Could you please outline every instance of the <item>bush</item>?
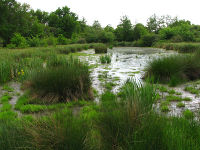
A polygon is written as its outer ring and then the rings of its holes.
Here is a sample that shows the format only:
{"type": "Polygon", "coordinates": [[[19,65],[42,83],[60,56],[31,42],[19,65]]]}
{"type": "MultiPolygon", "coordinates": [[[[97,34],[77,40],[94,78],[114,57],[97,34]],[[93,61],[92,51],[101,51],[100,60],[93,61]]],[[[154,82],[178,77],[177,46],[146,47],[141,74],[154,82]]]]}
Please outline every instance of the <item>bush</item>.
{"type": "Polygon", "coordinates": [[[13,44],[17,47],[19,48],[23,48],[28,47],[28,45],[26,39],[22,36],[20,35],[22,34],[16,33],[15,33],[11,39],[11,44],[13,44]]]}
{"type": "Polygon", "coordinates": [[[58,44],[60,45],[64,45],[68,44],[67,39],[61,34],[60,34],[57,39],[58,44]]]}
{"type": "Polygon", "coordinates": [[[86,39],[85,38],[81,38],[76,42],[80,44],[85,44],[86,43],[86,39]]]}
{"type": "Polygon", "coordinates": [[[47,66],[51,66],[39,72],[36,72],[32,77],[30,86],[33,91],[38,94],[39,97],[50,102],[64,102],[72,100],[84,99],[89,100],[87,99],[92,99],[91,86],[91,80],[90,78],[88,66],[85,64],[80,63],[78,60],[71,58],[66,63],[66,60],[56,59],[48,64],[47,65],[47,66]]]}
{"type": "Polygon", "coordinates": [[[48,45],[52,46],[56,46],[57,44],[57,39],[55,37],[51,36],[45,39],[47,44],[48,45]]]}
{"type": "Polygon", "coordinates": [[[146,35],[145,35],[141,38],[142,42],[142,46],[147,47],[151,47],[157,40],[158,42],[159,37],[157,35],[153,34],[148,34],[146,35]]]}
{"type": "Polygon", "coordinates": [[[40,46],[40,39],[37,37],[33,37],[28,39],[28,43],[30,46],[31,47],[36,47],[40,46]]]}
{"type": "Polygon", "coordinates": [[[10,49],[15,49],[16,47],[16,45],[14,44],[7,44],[6,47],[10,49]]]}
{"type": "Polygon", "coordinates": [[[95,44],[94,50],[95,48],[95,52],[96,54],[101,53],[107,53],[107,46],[103,44],[97,44],[96,46],[95,44]]]}

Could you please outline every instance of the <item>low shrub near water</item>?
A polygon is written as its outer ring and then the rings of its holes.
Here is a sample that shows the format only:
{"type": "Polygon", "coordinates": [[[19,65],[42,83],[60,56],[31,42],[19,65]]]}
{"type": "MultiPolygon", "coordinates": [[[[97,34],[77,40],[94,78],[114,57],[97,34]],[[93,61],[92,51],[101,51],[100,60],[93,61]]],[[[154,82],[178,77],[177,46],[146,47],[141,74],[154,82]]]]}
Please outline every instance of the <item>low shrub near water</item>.
{"type": "Polygon", "coordinates": [[[91,81],[88,66],[87,64],[83,64],[76,59],[70,58],[69,60],[61,61],[61,63],[53,63],[48,67],[45,69],[35,73],[32,77],[30,81],[30,86],[33,91],[39,95],[39,97],[44,98],[42,99],[47,99],[47,102],[60,102],[74,100],[81,99],[85,99],[87,100],[92,98],[91,87],[91,81]]]}

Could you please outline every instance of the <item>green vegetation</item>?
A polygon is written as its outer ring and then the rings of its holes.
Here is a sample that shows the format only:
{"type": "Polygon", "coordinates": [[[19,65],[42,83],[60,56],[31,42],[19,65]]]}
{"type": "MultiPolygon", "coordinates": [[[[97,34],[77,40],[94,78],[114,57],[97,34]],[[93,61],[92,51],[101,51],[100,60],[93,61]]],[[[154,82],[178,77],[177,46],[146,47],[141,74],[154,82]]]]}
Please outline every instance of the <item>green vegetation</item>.
{"type": "Polygon", "coordinates": [[[7,91],[8,92],[13,92],[15,90],[13,88],[7,85],[4,85],[2,89],[3,90],[7,91]]]}
{"type": "MultiPolygon", "coordinates": [[[[0,144],[2,149],[17,149],[21,147],[28,147],[31,149],[64,149],[68,148],[73,149],[93,149],[95,148],[108,150],[113,148],[111,147],[126,149],[138,149],[136,150],[150,149],[154,150],[159,149],[166,149],[166,148],[179,150],[191,148],[195,150],[199,148],[200,144],[198,140],[200,136],[199,130],[200,128],[199,124],[191,118],[195,115],[188,110],[184,111],[184,118],[168,117],[154,113],[153,105],[156,101],[156,89],[152,84],[146,83],[142,85],[138,85],[129,79],[120,90],[121,96],[119,97],[112,93],[107,91],[101,95],[100,104],[88,103],[85,101],[74,101],[61,106],[63,107],[54,106],[60,110],[57,112],[52,112],[52,115],[47,115],[37,118],[30,115],[25,115],[20,118],[17,118],[17,114],[12,111],[9,106],[5,106],[4,111],[0,113],[0,144]],[[78,115],[73,115],[71,109],[75,106],[82,107],[78,115]],[[142,143],[131,141],[142,141],[142,143]]],[[[30,104],[30,96],[25,94],[24,96],[21,96],[16,105],[16,108],[20,108],[22,113],[30,113],[39,111],[41,105],[30,104]]],[[[166,101],[161,104],[161,110],[165,112],[169,111],[169,102],[166,101]]],[[[47,107],[47,108],[54,105],[42,105],[47,107]]],[[[51,110],[50,108],[45,110],[51,110]]]]}
{"type": "Polygon", "coordinates": [[[181,102],[179,102],[179,104],[178,102],[176,106],[179,107],[185,107],[185,104],[181,102]]]}
{"type": "Polygon", "coordinates": [[[153,76],[156,82],[167,83],[169,83],[170,86],[174,86],[178,84],[182,83],[186,81],[195,80],[199,78],[200,76],[200,61],[198,53],[193,54],[195,55],[174,55],[166,57],[159,58],[155,59],[149,63],[146,69],[146,77],[151,76],[153,76]]]}
{"type": "Polygon", "coordinates": [[[100,62],[103,64],[107,63],[107,64],[111,63],[111,56],[109,55],[104,55],[106,56],[103,55],[101,56],[100,57],[100,62]]]}
{"type": "Polygon", "coordinates": [[[178,96],[171,95],[167,95],[169,96],[166,96],[166,100],[169,101],[191,101],[191,98],[188,97],[182,98],[178,96]]]}
{"type": "Polygon", "coordinates": [[[96,54],[103,53],[107,53],[107,46],[106,46],[103,44],[97,44],[99,45],[95,45],[94,50],[95,48],[95,52],[96,54]]]}
{"type": "MultiPolygon", "coordinates": [[[[0,0],[0,46],[4,47],[0,49],[0,83],[2,91],[0,91],[0,150],[26,149],[41,150],[45,149],[99,150],[187,150],[199,150],[200,144],[200,131],[199,116],[194,112],[185,108],[182,116],[178,117],[166,115],[170,110],[171,103],[175,103],[176,107],[185,107],[184,101],[191,101],[191,98],[178,96],[182,94],[166,86],[157,85],[157,83],[168,83],[172,86],[200,78],[200,26],[191,24],[188,20],[180,20],[166,16],[158,16],[154,15],[149,18],[146,25],[140,23],[133,25],[127,16],[122,17],[118,26],[114,28],[108,24],[104,29],[98,21],[94,21],[93,25],[87,25],[86,20],[81,19],[66,6],[49,13],[39,10],[33,10],[26,4],[21,4],[15,0],[0,0]],[[111,62],[111,55],[95,55],[107,52],[109,46],[111,50],[113,46],[130,46],[157,47],[189,54],[179,54],[166,57],[159,57],[150,62],[146,69],[145,79],[152,77],[156,85],[146,79],[143,84],[138,84],[131,79],[127,80],[117,93],[112,93],[112,89],[119,83],[120,78],[108,74],[108,65],[95,64],[89,65],[76,57],[85,57],[92,56],[99,57],[102,64],[111,62]],[[92,78],[89,73],[99,65],[104,66],[105,71],[99,71],[98,77],[104,91],[101,95],[92,86],[92,78]],[[15,88],[8,85],[11,80],[20,83],[25,93],[16,93],[15,88]],[[75,53],[93,48],[96,54],[75,53]],[[98,103],[90,101],[97,97],[98,103]],[[158,104],[160,111],[156,110],[158,104]]],[[[199,96],[198,82],[191,86],[187,86],[184,90],[199,96]]],[[[138,70],[127,75],[140,73],[138,70]]]]}
{"type": "Polygon", "coordinates": [[[44,98],[47,104],[49,100],[50,103],[59,102],[64,102],[72,100],[81,99],[92,99],[91,82],[91,80],[89,74],[89,69],[87,65],[85,64],[80,63],[78,59],[71,58],[68,60],[63,59],[63,60],[60,58],[54,62],[50,62],[53,63],[53,67],[50,67],[40,71],[41,72],[35,72],[32,76],[30,80],[30,87],[33,92],[37,94],[40,98],[44,98]]]}
{"type": "MultiPolygon", "coordinates": [[[[36,10],[31,9],[30,5],[18,3],[16,0],[0,1],[0,9],[3,15],[1,16],[0,23],[0,43],[3,47],[12,48],[41,47],[72,44],[99,43],[107,43],[108,45],[119,46],[137,46],[148,47],[153,46],[177,50],[181,52],[192,52],[199,49],[199,43],[190,43],[193,42],[200,42],[200,29],[199,25],[193,25],[189,20],[179,20],[177,17],[173,18],[170,16],[156,16],[155,14],[149,17],[147,21],[146,26],[140,23],[132,24],[130,19],[126,16],[122,16],[119,23],[115,29],[109,25],[103,28],[99,22],[96,19],[92,25],[87,25],[85,19],[80,19],[77,14],[71,11],[69,7],[65,6],[49,13],[38,9],[36,10]],[[190,42],[188,43],[178,43],[176,42],[190,42]]],[[[106,52],[105,47],[99,46],[104,51],[97,51],[101,53],[106,52]]]]}
{"type": "Polygon", "coordinates": [[[196,89],[197,88],[187,86],[187,88],[186,86],[184,90],[189,92],[193,94],[197,94],[197,96],[200,92],[200,90],[196,89]]]}
{"type": "Polygon", "coordinates": [[[162,112],[166,112],[170,111],[168,106],[164,105],[165,106],[161,106],[161,110],[162,112]]]}
{"type": "Polygon", "coordinates": [[[194,113],[191,111],[187,109],[187,111],[186,109],[183,113],[183,116],[187,119],[193,119],[194,117],[194,113]]]}
{"type": "Polygon", "coordinates": [[[162,48],[168,50],[175,50],[182,53],[189,53],[194,52],[200,50],[200,44],[198,43],[169,43],[163,42],[160,42],[156,43],[155,47],[162,48]]]}
{"type": "Polygon", "coordinates": [[[177,96],[171,95],[167,96],[166,95],[166,100],[169,101],[182,101],[182,98],[177,96]]]}

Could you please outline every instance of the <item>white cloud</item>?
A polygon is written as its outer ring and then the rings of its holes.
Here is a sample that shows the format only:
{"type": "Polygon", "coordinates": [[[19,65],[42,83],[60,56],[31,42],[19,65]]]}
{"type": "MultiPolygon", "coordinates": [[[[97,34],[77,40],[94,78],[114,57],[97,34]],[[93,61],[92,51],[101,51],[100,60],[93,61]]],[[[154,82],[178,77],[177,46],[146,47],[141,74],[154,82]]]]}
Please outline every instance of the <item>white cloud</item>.
{"type": "Polygon", "coordinates": [[[168,14],[174,17],[177,16],[181,19],[191,20],[190,21],[195,24],[200,24],[200,20],[199,15],[200,11],[199,7],[200,1],[198,0],[142,0],[16,0],[23,3],[29,3],[33,9],[39,9],[50,12],[55,11],[58,7],[67,6],[74,12],[78,14],[80,18],[81,17],[85,17],[88,23],[88,24],[92,24],[94,20],[99,20],[103,27],[109,24],[115,27],[120,21],[120,16],[127,15],[131,19],[132,23],[139,22],[145,24],[147,19],[153,14],[162,15],[166,15],[168,14]]]}

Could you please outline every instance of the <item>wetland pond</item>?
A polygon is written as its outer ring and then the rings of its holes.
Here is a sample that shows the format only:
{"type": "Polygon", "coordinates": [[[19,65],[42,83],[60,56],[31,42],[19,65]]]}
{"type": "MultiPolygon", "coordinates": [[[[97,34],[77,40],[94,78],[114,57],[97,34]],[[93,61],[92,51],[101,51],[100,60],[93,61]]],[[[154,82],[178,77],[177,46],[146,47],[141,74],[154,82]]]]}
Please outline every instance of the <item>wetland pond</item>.
{"type": "MultiPolygon", "coordinates": [[[[100,60],[100,56],[106,54],[95,54],[94,50],[92,49],[79,53],[79,59],[88,63],[90,67],[93,88],[96,90],[99,95],[103,93],[106,89],[111,90],[115,93],[117,93],[126,80],[130,78],[134,79],[138,84],[143,82],[142,78],[144,74],[144,70],[148,63],[150,61],[156,58],[162,57],[170,55],[177,54],[177,52],[173,51],[167,51],[162,49],[152,48],[127,47],[119,47],[117,48],[109,49],[107,55],[110,55],[111,59],[111,64],[101,64],[100,60]]],[[[177,116],[181,115],[184,110],[188,109],[194,112],[198,112],[198,109],[200,105],[200,99],[197,93],[192,93],[189,91],[185,91],[186,87],[199,88],[200,82],[193,83],[189,83],[175,87],[169,87],[166,85],[159,85],[158,92],[158,98],[159,96],[158,103],[154,106],[159,112],[177,116]]],[[[98,98],[95,99],[98,101],[98,98]]]]}

